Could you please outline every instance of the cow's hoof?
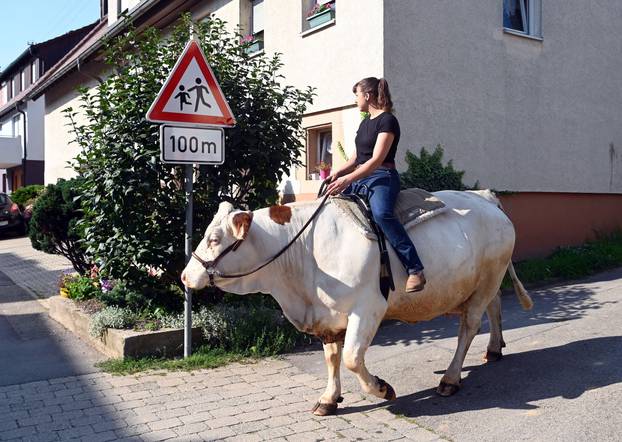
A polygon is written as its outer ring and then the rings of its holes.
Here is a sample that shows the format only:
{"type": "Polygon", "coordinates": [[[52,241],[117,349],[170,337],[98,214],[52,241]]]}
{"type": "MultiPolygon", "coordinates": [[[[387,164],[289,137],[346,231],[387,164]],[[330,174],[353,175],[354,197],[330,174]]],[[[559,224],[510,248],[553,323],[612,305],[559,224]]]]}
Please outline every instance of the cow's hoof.
{"type": "Polygon", "coordinates": [[[338,403],[340,403],[343,401],[343,397],[340,396],[335,403],[323,403],[317,402],[314,406],[311,411],[314,415],[319,416],[328,416],[335,415],[338,407],[338,403]]]}
{"type": "Polygon", "coordinates": [[[386,392],[384,398],[384,399],[388,401],[392,401],[396,399],[396,393],[392,386],[389,384],[387,384],[386,387],[386,392]]]}
{"type": "Polygon", "coordinates": [[[501,352],[496,352],[488,350],[485,355],[484,357],[484,361],[487,362],[495,362],[501,360],[503,356],[501,352]]]}
{"type": "Polygon", "coordinates": [[[396,395],[395,391],[392,386],[382,379],[376,376],[376,379],[379,386],[380,391],[385,391],[384,398],[386,400],[390,401],[395,400],[397,396],[396,395]]]}
{"type": "Polygon", "coordinates": [[[441,396],[446,397],[450,396],[454,394],[460,389],[460,385],[451,384],[441,381],[436,391],[441,396]]]}

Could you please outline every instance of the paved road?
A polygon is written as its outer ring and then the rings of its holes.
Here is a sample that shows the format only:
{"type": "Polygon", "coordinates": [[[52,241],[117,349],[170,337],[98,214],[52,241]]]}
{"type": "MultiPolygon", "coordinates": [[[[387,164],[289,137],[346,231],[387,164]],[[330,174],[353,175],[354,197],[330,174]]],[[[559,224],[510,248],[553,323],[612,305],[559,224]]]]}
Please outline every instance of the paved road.
{"type": "Polygon", "coordinates": [[[433,391],[454,351],[457,322],[451,317],[415,325],[391,324],[382,327],[366,359],[371,371],[393,384],[400,398],[391,404],[361,395],[352,375],[342,370],[345,401],[336,417],[316,418],[307,411],[325,387],[325,369],[321,350],[309,350],[277,360],[271,358],[252,365],[237,365],[188,373],[156,373],[118,377],[92,371],[90,359],[99,357],[47,318],[41,304],[27,295],[50,296],[64,263],[61,258],[39,254],[30,249],[26,239],[18,238],[0,242],[0,293],[0,440],[154,440],[336,440],[454,440],[458,441],[579,440],[618,441],[622,432],[622,354],[621,319],[622,268],[578,283],[531,292],[536,305],[532,312],[522,312],[513,296],[504,297],[505,358],[496,364],[482,365],[481,358],[487,342],[486,325],[475,340],[465,364],[462,391],[450,398],[438,398],[433,391]],[[55,365],[69,375],[59,378],[53,371],[55,365]]]}
{"type": "MultiPolygon", "coordinates": [[[[574,440],[619,441],[622,435],[622,268],[577,283],[530,291],[536,307],[530,312],[523,312],[513,294],[503,296],[505,358],[496,363],[482,364],[488,338],[486,323],[476,338],[467,357],[463,374],[463,388],[455,397],[439,398],[433,391],[452,358],[456,346],[457,318],[445,318],[414,325],[397,324],[382,327],[367,355],[367,363],[371,372],[393,384],[399,399],[387,408],[391,413],[404,416],[443,437],[459,441],[538,440],[574,440]]],[[[322,376],[325,370],[321,352],[306,352],[286,358],[308,373],[322,376]]],[[[342,368],[346,388],[356,391],[356,380],[342,368]]],[[[356,407],[346,412],[363,411],[367,407],[356,407]]]]}
{"type": "Polygon", "coordinates": [[[57,323],[48,317],[47,311],[39,301],[34,299],[22,288],[14,284],[4,273],[0,271],[0,386],[10,385],[73,375],[91,373],[95,371],[94,363],[105,357],[57,323]]]}

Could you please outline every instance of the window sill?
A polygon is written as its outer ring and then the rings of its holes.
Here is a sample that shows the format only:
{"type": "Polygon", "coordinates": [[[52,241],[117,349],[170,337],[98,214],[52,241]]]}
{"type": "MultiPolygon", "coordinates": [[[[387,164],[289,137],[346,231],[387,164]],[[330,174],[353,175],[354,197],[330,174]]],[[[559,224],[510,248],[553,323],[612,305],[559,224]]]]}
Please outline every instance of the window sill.
{"type": "Polygon", "coordinates": [[[503,27],[503,32],[509,34],[534,40],[539,41],[543,41],[543,37],[539,36],[531,35],[518,31],[508,28],[503,27]]]}
{"type": "Polygon", "coordinates": [[[305,31],[300,34],[302,38],[308,37],[307,36],[336,24],[336,19],[334,18],[329,21],[313,28],[309,29],[305,31]]]}
{"type": "Polygon", "coordinates": [[[264,54],[264,49],[260,49],[260,50],[253,52],[249,54],[248,55],[251,59],[264,54]]]}

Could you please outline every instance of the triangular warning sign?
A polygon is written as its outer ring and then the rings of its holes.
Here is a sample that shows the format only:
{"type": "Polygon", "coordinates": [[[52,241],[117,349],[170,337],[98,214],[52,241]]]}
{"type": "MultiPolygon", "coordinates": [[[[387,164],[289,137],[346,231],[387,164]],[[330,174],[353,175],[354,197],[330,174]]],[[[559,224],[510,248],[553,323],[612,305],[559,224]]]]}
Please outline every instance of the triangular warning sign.
{"type": "Polygon", "coordinates": [[[231,127],[236,123],[228,104],[214,75],[201,49],[195,40],[188,41],[188,43],[146,115],[147,120],[154,122],[195,124],[212,126],[231,127]]]}

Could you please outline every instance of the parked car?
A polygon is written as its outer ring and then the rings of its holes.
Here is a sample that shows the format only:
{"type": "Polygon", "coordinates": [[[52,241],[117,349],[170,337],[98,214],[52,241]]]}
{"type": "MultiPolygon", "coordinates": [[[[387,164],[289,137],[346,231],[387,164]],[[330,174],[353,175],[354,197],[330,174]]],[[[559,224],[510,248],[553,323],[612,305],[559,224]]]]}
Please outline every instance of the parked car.
{"type": "Polygon", "coordinates": [[[0,235],[1,235],[9,231],[17,232],[21,234],[25,233],[25,223],[24,218],[17,204],[12,201],[6,193],[0,193],[0,235]]]}

